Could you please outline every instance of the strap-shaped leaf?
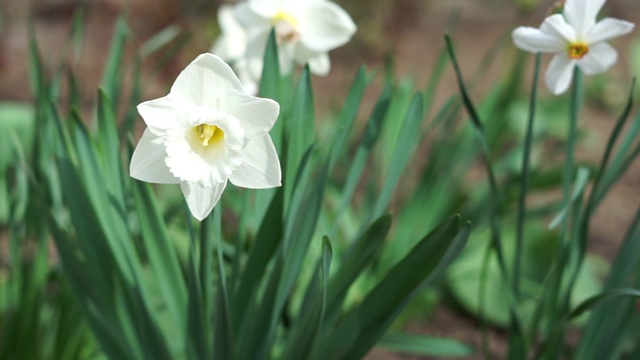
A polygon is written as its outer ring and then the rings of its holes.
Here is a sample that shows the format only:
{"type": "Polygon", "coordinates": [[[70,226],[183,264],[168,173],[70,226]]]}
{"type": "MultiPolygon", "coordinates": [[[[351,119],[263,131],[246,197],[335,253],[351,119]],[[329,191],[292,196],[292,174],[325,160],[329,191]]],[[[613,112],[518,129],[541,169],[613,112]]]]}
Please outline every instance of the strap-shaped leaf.
{"type": "Polygon", "coordinates": [[[314,277],[314,281],[309,285],[309,290],[313,295],[313,302],[308,310],[303,308],[297,318],[298,322],[293,325],[287,340],[287,345],[283,353],[282,359],[302,359],[308,356],[314,345],[324,321],[327,296],[327,285],[332,257],[332,248],[329,239],[325,236],[322,243],[322,255],[319,261],[318,271],[314,277]],[[317,291],[317,287],[313,285],[320,282],[320,292],[317,291]],[[317,281],[318,277],[321,279],[317,281]]]}
{"type": "Polygon", "coordinates": [[[394,266],[369,294],[363,300],[359,305],[349,311],[341,322],[333,329],[326,329],[319,345],[314,349],[313,358],[318,359],[328,358],[337,359],[347,359],[360,358],[366,354],[382,336],[402,309],[425,287],[432,283],[451,262],[455,259],[467,242],[470,230],[468,224],[460,229],[458,216],[453,216],[446,220],[422,239],[399,263],[394,266]]]}
{"type": "Polygon", "coordinates": [[[468,345],[453,339],[432,337],[410,334],[390,333],[383,336],[378,345],[379,346],[394,351],[410,354],[435,357],[461,357],[473,355],[473,349],[468,345]]]}

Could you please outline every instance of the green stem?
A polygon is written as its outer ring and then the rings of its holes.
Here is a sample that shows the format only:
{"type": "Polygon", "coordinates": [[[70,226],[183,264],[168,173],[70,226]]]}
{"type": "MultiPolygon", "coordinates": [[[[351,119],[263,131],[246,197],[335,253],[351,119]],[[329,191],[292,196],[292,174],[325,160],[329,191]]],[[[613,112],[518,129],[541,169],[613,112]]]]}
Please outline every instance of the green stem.
{"type": "MultiPolygon", "coordinates": [[[[555,273],[553,276],[550,288],[550,292],[547,296],[548,306],[548,311],[546,320],[551,324],[549,329],[553,329],[553,326],[564,326],[564,324],[556,324],[562,316],[562,312],[567,309],[561,309],[560,306],[564,306],[565,302],[565,294],[561,294],[563,280],[567,266],[567,262],[570,257],[572,248],[570,245],[571,228],[570,223],[571,218],[569,208],[571,200],[571,187],[575,170],[575,147],[577,139],[577,123],[581,105],[583,80],[581,72],[577,66],[574,70],[574,82],[571,96],[569,125],[566,144],[566,153],[565,163],[563,171],[562,188],[563,192],[562,203],[562,209],[566,209],[566,215],[562,221],[562,229],[561,240],[558,246],[558,254],[556,261],[555,273]]],[[[555,329],[549,332],[549,334],[542,349],[543,356],[552,357],[558,355],[561,350],[561,336],[555,329]]]]}
{"type": "MultiPolygon", "coordinates": [[[[213,264],[213,245],[211,233],[212,229],[211,223],[212,219],[210,215],[201,222],[200,233],[200,251],[199,274],[201,291],[202,291],[203,304],[208,321],[211,315],[211,307],[213,300],[212,290],[213,280],[212,276],[213,264]]],[[[213,211],[215,217],[219,211],[215,209],[213,211]]]]}
{"type": "MultiPolygon", "coordinates": [[[[577,66],[574,70],[574,84],[572,89],[569,124],[566,147],[566,155],[565,164],[563,172],[562,189],[563,189],[562,208],[566,208],[569,204],[571,200],[571,185],[573,181],[573,177],[575,172],[575,148],[577,137],[577,124],[582,101],[583,87],[583,78],[582,73],[577,66]]],[[[569,218],[567,215],[563,221],[563,239],[568,242],[569,229],[568,223],[569,218]]]]}
{"type": "Polygon", "coordinates": [[[516,247],[513,267],[514,271],[513,280],[513,285],[516,298],[520,298],[520,281],[522,250],[524,238],[524,229],[526,214],[526,202],[530,176],[530,157],[533,135],[533,128],[537,99],[537,92],[539,72],[541,60],[541,54],[538,53],[536,56],[533,81],[530,99],[529,114],[524,146],[522,165],[522,174],[517,223],[517,230],[516,247]]]}

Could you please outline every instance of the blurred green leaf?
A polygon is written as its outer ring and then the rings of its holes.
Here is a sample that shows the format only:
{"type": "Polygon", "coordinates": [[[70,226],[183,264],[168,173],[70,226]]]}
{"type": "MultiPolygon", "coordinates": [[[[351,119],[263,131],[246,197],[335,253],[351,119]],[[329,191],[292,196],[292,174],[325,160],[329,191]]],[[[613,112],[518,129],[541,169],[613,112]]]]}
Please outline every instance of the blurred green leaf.
{"type": "Polygon", "coordinates": [[[373,75],[367,75],[365,67],[361,65],[356,75],[341,111],[336,121],[337,125],[335,126],[336,130],[333,136],[333,141],[331,147],[329,171],[332,171],[333,167],[338,159],[342,157],[348,149],[349,141],[349,136],[354,126],[360,105],[364,96],[364,92],[373,79],[373,75]]]}
{"type": "Polygon", "coordinates": [[[120,94],[122,86],[123,75],[122,71],[123,67],[123,61],[126,41],[129,36],[130,31],[123,18],[119,18],[116,23],[112,38],[111,46],[107,58],[104,72],[102,80],[102,87],[106,96],[115,105],[119,104],[120,94]]]}
{"type": "Polygon", "coordinates": [[[613,289],[605,292],[601,294],[596,295],[586,300],[578,306],[571,312],[569,316],[573,318],[577,317],[599,304],[606,301],[621,297],[627,297],[640,298],[640,290],[634,289],[613,289]]]}
{"type": "Polygon", "coordinates": [[[313,357],[319,359],[325,358],[344,359],[360,358],[365,355],[390,326],[392,321],[407,304],[423,289],[434,281],[441,273],[458,255],[467,242],[470,230],[468,224],[460,229],[458,216],[449,218],[428,234],[413,248],[411,252],[389,271],[379,283],[367,295],[359,305],[349,311],[334,329],[327,329],[322,336],[321,341],[314,349],[313,357]]]}
{"type": "Polygon", "coordinates": [[[262,222],[244,269],[237,289],[234,295],[232,314],[233,322],[234,326],[239,330],[247,314],[247,307],[253,298],[262,278],[265,274],[265,269],[281,243],[284,231],[284,226],[282,221],[283,205],[283,191],[281,187],[274,196],[262,222]]]}
{"type": "Polygon", "coordinates": [[[336,214],[336,220],[331,234],[333,234],[337,229],[341,216],[347,208],[351,201],[364,170],[372,148],[378,139],[382,125],[384,119],[388,109],[391,97],[391,87],[386,87],[380,95],[367,123],[356,153],[348,167],[349,168],[336,214]]]}
{"type": "MultiPolygon", "coordinates": [[[[157,207],[155,199],[149,185],[136,180],[132,180],[132,188],[143,241],[151,269],[156,279],[164,300],[173,319],[173,326],[179,329],[178,333],[183,335],[186,324],[186,315],[184,311],[187,302],[186,289],[180,266],[174,249],[167,232],[166,227],[157,207]]],[[[184,339],[174,338],[173,341],[179,342],[184,339]]]]}
{"type": "Polygon", "coordinates": [[[588,169],[582,167],[578,169],[578,171],[573,188],[573,194],[572,192],[571,202],[567,204],[567,206],[563,208],[557,216],[553,219],[549,225],[549,229],[554,229],[558,225],[564,222],[571,208],[572,203],[576,202],[582,195],[589,179],[590,174],[588,169]]]}
{"type": "Polygon", "coordinates": [[[285,209],[285,215],[289,210],[288,205],[298,184],[295,180],[299,170],[304,154],[309,148],[315,140],[315,107],[309,67],[307,65],[301,74],[297,85],[290,119],[284,123],[285,151],[286,161],[283,166],[284,170],[284,179],[283,179],[285,195],[284,199],[285,209]]]}
{"type": "Polygon", "coordinates": [[[382,216],[371,224],[367,230],[352,244],[347,254],[344,255],[341,265],[331,279],[328,286],[327,315],[333,318],[338,315],[348,291],[350,287],[359,275],[365,271],[366,267],[371,265],[375,260],[379,254],[382,246],[391,226],[392,218],[390,213],[382,216]]]}
{"type": "Polygon", "coordinates": [[[410,159],[414,154],[419,140],[421,121],[423,117],[423,99],[421,94],[416,94],[411,102],[402,126],[392,155],[389,169],[381,190],[376,200],[371,218],[376,218],[382,214],[387,206],[398,183],[405,172],[405,168],[410,159]]]}
{"type": "Polygon", "coordinates": [[[377,346],[385,348],[393,351],[416,355],[444,357],[463,357],[473,355],[473,349],[464,343],[452,339],[431,337],[411,334],[390,333],[384,335],[377,346]]]}
{"type": "Polygon", "coordinates": [[[141,60],[143,60],[153,53],[157,51],[163,47],[177,38],[180,33],[180,29],[178,25],[173,24],[166,27],[155,34],[150,38],[143,43],[140,47],[140,56],[141,60]]]}
{"type": "Polygon", "coordinates": [[[312,303],[309,309],[300,309],[305,312],[298,317],[298,322],[294,323],[284,352],[282,358],[287,359],[300,359],[308,357],[316,341],[324,320],[327,298],[327,285],[332,257],[332,248],[329,239],[325,236],[322,243],[322,256],[319,260],[318,272],[314,276],[313,281],[309,286],[312,296],[312,303]],[[314,286],[316,282],[320,282],[320,293],[316,292],[317,287],[314,286]],[[319,276],[320,281],[316,281],[319,276]]]}

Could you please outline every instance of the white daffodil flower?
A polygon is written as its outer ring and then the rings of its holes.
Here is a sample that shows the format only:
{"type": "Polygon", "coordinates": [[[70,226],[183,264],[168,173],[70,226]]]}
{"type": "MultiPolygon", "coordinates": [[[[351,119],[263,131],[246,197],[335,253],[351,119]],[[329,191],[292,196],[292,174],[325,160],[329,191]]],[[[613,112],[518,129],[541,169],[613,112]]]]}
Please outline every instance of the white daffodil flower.
{"type": "Polygon", "coordinates": [[[218,13],[218,22],[221,30],[221,34],[214,43],[210,52],[218,56],[231,65],[237,75],[242,83],[246,93],[250,95],[256,95],[258,91],[258,85],[256,80],[249,71],[247,59],[245,57],[248,39],[246,31],[238,21],[234,14],[235,10],[233,5],[224,4],[220,6],[218,13]]]}
{"type": "Polygon", "coordinates": [[[143,181],[164,184],[180,184],[190,210],[195,218],[202,220],[211,212],[229,181],[237,186],[256,189],[281,186],[281,171],[278,156],[268,132],[274,124],[279,114],[279,104],[272,100],[254,97],[246,94],[239,80],[228,65],[216,55],[202,54],[183,70],[176,80],[167,96],[139,104],[138,109],[147,126],[133,154],[130,166],[130,176],[143,181]]]}
{"type": "Polygon", "coordinates": [[[247,51],[246,55],[249,68],[253,76],[257,79],[261,76],[263,58],[270,31],[274,27],[279,47],[280,67],[283,74],[290,73],[294,62],[302,65],[308,62],[311,72],[317,75],[326,75],[330,70],[330,63],[328,52],[347,43],[356,31],[356,26],[346,11],[336,4],[327,0],[250,0],[235,7],[235,16],[245,29],[247,36],[247,51]]]}
{"type": "Polygon", "coordinates": [[[596,22],[596,17],[606,0],[566,0],[564,7],[563,15],[555,14],[546,18],[539,29],[528,27],[517,27],[512,34],[515,45],[523,50],[535,53],[556,53],[551,61],[545,77],[546,84],[552,93],[557,95],[566,91],[571,83],[574,67],[578,66],[585,74],[592,75],[604,72],[612,66],[617,60],[617,51],[609,45],[607,41],[631,32],[635,25],[627,21],[611,18],[605,18],[596,22]]]}

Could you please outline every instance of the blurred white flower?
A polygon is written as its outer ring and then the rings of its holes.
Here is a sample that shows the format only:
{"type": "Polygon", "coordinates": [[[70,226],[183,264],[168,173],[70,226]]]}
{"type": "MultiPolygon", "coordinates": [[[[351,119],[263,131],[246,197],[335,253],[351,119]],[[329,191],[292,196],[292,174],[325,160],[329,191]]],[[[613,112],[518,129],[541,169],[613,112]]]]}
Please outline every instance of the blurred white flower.
{"type": "Polygon", "coordinates": [[[579,67],[585,74],[592,75],[604,72],[617,61],[617,52],[606,41],[631,32],[635,25],[627,21],[611,18],[604,18],[596,23],[596,16],[604,4],[605,0],[566,0],[563,14],[555,14],[546,18],[539,29],[528,27],[518,27],[513,31],[512,36],[515,44],[518,48],[535,53],[556,53],[551,61],[545,77],[546,83],[551,92],[557,95],[566,91],[570,84],[575,66],[579,67]]]}
{"type": "Polygon", "coordinates": [[[245,30],[238,21],[234,14],[234,6],[225,4],[219,8],[218,15],[218,22],[221,29],[221,34],[216,40],[211,48],[210,52],[217,55],[232,66],[235,72],[238,76],[247,94],[252,95],[256,95],[258,90],[257,80],[249,72],[247,60],[245,56],[247,47],[247,34],[245,30]]]}
{"type": "Polygon", "coordinates": [[[241,63],[241,66],[246,66],[254,80],[260,79],[264,53],[271,29],[275,29],[279,50],[281,73],[286,74],[290,73],[294,62],[302,65],[308,63],[313,74],[326,75],[330,70],[330,63],[328,52],[347,43],[356,31],[356,26],[346,11],[336,4],[327,0],[248,0],[232,7],[221,7],[219,17],[222,33],[221,37],[214,46],[213,52],[219,54],[237,53],[244,47],[246,63],[241,63]]]}
{"type": "Polygon", "coordinates": [[[202,220],[209,214],[219,199],[228,181],[237,186],[257,189],[281,186],[281,171],[278,156],[268,132],[275,122],[279,112],[279,105],[273,100],[254,97],[245,94],[239,80],[228,65],[216,55],[202,54],[183,70],[176,80],[167,96],[139,104],[138,109],[147,126],[133,154],[130,166],[130,176],[146,182],[169,184],[180,184],[190,210],[195,218],[202,220]]]}

